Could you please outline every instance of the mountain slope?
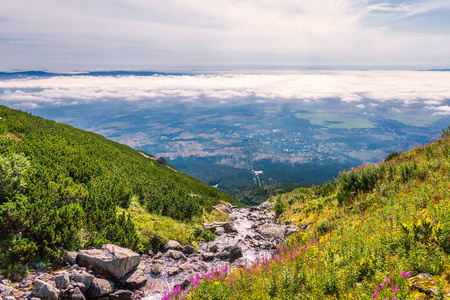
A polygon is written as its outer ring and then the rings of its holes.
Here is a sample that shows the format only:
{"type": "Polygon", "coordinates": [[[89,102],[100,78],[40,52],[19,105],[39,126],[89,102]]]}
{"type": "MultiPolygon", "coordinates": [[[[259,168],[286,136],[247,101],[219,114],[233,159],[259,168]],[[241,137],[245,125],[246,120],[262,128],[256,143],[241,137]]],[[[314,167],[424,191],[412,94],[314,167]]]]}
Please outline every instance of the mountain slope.
{"type": "MultiPolygon", "coordinates": [[[[307,189],[303,188],[275,197],[275,212],[280,215],[281,221],[288,220],[298,224],[308,224],[308,228],[293,237],[274,254],[271,261],[263,260],[249,267],[242,267],[225,275],[220,269],[204,276],[209,279],[193,283],[191,293],[183,296],[188,299],[391,299],[448,299],[450,287],[450,135],[446,134],[438,141],[423,147],[418,147],[406,153],[395,153],[379,164],[362,166],[342,173],[335,182],[307,189]]],[[[172,299],[179,298],[181,293],[175,292],[176,296],[166,297],[172,299]]]]}
{"type": "Polygon", "coordinates": [[[212,206],[222,200],[238,205],[236,200],[197,180],[175,170],[170,166],[163,166],[146,154],[109,140],[99,135],[0,106],[0,206],[0,259],[6,260],[23,261],[33,258],[51,257],[56,254],[58,248],[75,249],[85,246],[98,245],[107,241],[138,250],[147,247],[128,212],[128,208],[132,202],[152,214],[176,219],[178,223],[188,223],[210,210],[212,206]]]}

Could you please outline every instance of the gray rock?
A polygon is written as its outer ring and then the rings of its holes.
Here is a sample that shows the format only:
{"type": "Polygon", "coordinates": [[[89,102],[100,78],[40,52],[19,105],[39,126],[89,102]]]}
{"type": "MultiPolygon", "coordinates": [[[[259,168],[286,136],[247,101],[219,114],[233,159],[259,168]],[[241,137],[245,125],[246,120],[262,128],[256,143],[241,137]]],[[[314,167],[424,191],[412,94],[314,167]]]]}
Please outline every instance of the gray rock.
{"type": "Polygon", "coordinates": [[[86,300],[85,296],[84,295],[81,291],[79,287],[76,287],[72,293],[71,292],[70,299],[73,300],[86,300]]]}
{"type": "Polygon", "coordinates": [[[40,271],[43,271],[44,272],[48,270],[48,267],[42,262],[38,262],[36,265],[36,269],[40,271]]]}
{"type": "Polygon", "coordinates": [[[183,249],[180,243],[174,240],[169,240],[163,247],[165,251],[172,250],[181,250],[183,249]]]}
{"type": "Polygon", "coordinates": [[[8,285],[11,284],[11,280],[7,279],[4,279],[0,281],[0,283],[4,285],[8,285]]]}
{"type": "Polygon", "coordinates": [[[68,262],[71,266],[72,265],[76,264],[76,258],[78,254],[77,252],[67,251],[65,251],[64,254],[64,260],[68,262]]]}
{"type": "Polygon", "coordinates": [[[16,300],[16,298],[12,296],[6,296],[2,299],[7,300],[16,300]]]}
{"type": "Polygon", "coordinates": [[[78,285],[81,291],[84,293],[88,290],[92,283],[95,278],[94,276],[84,271],[81,272],[81,273],[74,275],[73,280],[78,283],[82,283],[84,285],[82,286],[78,285]]]}
{"type": "Polygon", "coordinates": [[[286,229],[286,226],[284,225],[267,224],[263,224],[257,228],[257,231],[263,236],[269,238],[274,238],[283,239],[284,237],[284,233],[286,229]]]}
{"type": "Polygon", "coordinates": [[[94,278],[94,279],[90,287],[86,293],[88,297],[92,297],[93,298],[105,296],[114,292],[115,288],[114,283],[110,281],[104,279],[94,278]]]}
{"type": "Polygon", "coordinates": [[[234,262],[237,259],[243,256],[242,251],[240,247],[236,245],[228,245],[219,253],[218,257],[222,259],[229,259],[230,263],[234,262]]]}
{"type": "Polygon", "coordinates": [[[138,289],[146,285],[147,281],[144,271],[145,266],[141,263],[136,270],[133,271],[128,274],[119,280],[119,286],[120,286],[126,289],[138,289]]]}
{"type": "Polygon", "coordinates": [[[151,268],[151,273],[156,276],[159,276],[161,273],[163,269],[162,265],[158,263],[157,264],[153,264],[151,268]]]}
{"type": "Polygon", "coordinates": [[[222,227],[218,227],[216,228],[214,233],[218,236],[220,236],[224,234],[225,234],[225,229],[222,227]]]}
{"type": "Polygon", "coordinates": [[[163,253],[159,252],[153,257],[153,260],[160,259],[163,257],[163,253]]]}
{"type": "Polygon", "coordinates": [[[54,280],[56,284],[56,287],[60,289],[66,289],[70,282],[70,274],[67,272],[63,272],[55,277],[54,280]]]}
{"type": "Polygon", "coordinates": [[[421,273],[409,279],[413,288],[414,288],[421,292],[425,293],[429,295],[437,295],[439,291],[437,283],[433,280],[433,276],[429,274],[425,273],[421,273]]]}
{"type": "Polygon", "coordinates": [[[216,243],[214,242],[210,242],[208,243],[207,252],[211,252],[216,253],[218,250],[219,249],[216,243]]]}
{"type": "Polygon", "coordinates": [[[173,276],[178,274],[183,271],[181,270],[183,269],[176,267],[170,267],[168,270],[168,274],[169,276],[173,276]]]}
{"type": "Polygon", "coordinates": [[[77,263],[81,266],[90,268],[98,273],[109,275],[117,279],[121,278],[137,267],[140,262],[140,255],[131,250],[110,244],[102,245],[102,250],[80,250],[80,251],[77,257],[77,263]]]}
{"type": "Polygon", "coordinates": [[[205,229],[211,229],[214,233],[216,229],[216,228],[221,227],[225,230],[226,233],[234,232],[236,231],[232,225],[228,222],[214,222],[212,223],[204,223],[203,225],[205,229]]]}
{"type": "Polygon", "coordinates": [[[49,283],[38,279],[33,282],[35,289],[35,295],[39,298],[43,300],[57,300],[59,297],[59,291],[58,291],[49,283]]]}
{"type": "Polygon", "coordinates": [[[215,256],[214,253],[210,252],[203,252],[201,255],[202,259],[205,261],[209,261],[213,260],[215,256]]]}
{"type": "Polygon", "coordinates": [[[0,295],[8,296],[12,294],[14,290],[14,288],[0,283],[0,295]]]}
{"type": "Polygon", "coordinates": [[[296,233],[298,232],[298,228],[295,226],[289,225],[291,226],[287,226],[284,233],[284,237],[285,235],[286,237],[292,235],[290,234],[296,233]]]}
{"type": "Polygon", "coordinates": [[[166,160],[162,157],[159,157],[155,159],[158,163],[164,166],[167,166],[168,164],[166,160]]]}
{"type": "Polygon", "coordinates": [[[226,206],[222,204],[218,204],[212,207],[213,209],[214,210],[222,212],[226,214],[230,214],[231,212],[231,210],[226,206]]]}
{"type": "Polygon", "coordinates": [[[182,253],[186,255],[191,255],[191,254],[195,253],[195,248],[189,245],[186,245],[183,250],[182,253]]]}
{"type": "Polygon", "coordinates": [[[190,284],[190,275],[186,275],[184,276],[183,276],[175,282],[175,286],[179,286],[183,289],[186,289],[190,284]]]}
{"type": "Polygon", "coordinates": [[[182,252],[174,250],[169,250],[166,255],[169,258],[176,260],[186,260],[186,258],[184,254],[182,252]]]}
{"type": "Polygon", "coordinates": [[[119,290],[109,295],[109,299],[114,300],[129,300],[133,296],[133,292],[132,292],[128,290],[119,290]]]}

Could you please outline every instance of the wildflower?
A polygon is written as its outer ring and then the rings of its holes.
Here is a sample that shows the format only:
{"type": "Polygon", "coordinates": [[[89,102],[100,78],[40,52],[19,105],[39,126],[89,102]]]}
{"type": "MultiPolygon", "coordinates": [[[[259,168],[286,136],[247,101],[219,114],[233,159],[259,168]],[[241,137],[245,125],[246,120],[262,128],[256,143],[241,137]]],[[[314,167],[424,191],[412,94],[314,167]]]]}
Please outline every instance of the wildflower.
{"type": "Polygon", "coordinates": [[[394,292],[398,292],[399,290],[398,286],[396,286],[392,288],[393,293],[394,292]]]}
{"type": "Polygon", "coordinates": [[[411,277],[411,274],[407,272],[403,272],[402,271],[401,276],[408,278],[411,277]]]}

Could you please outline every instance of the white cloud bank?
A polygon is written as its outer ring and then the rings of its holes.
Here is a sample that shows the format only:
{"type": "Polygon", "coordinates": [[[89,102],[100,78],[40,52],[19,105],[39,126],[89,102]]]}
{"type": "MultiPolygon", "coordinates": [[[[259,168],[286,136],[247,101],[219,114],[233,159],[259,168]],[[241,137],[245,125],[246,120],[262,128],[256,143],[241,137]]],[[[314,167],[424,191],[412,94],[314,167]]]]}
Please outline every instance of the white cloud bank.
{"type": "Polygon", "coordinates": [[[257,102],[270,101],[288,102],[293,101],[319,101],[325,98],[337,98],[344,102],[353,102],[355,107],[364,108],[361,102],[366,99],[370,99],[372,107],[383,101],[393,101],[405,106],[419,104],[436,115],[446,115],[449,111],[449,107],[444,105],[445,100],[450,100],[450,72],[388,71],[310,71],[286,74],[250,74],[236,73],[205,75],[167,76],[125,76],[121,77],[103,76],[63,76],[47,78],[25,78],[0,81],[0,100],[3,104],[34,108],[38,106],[57,105],[74,105],[82,103],[109,101],[139,101],[160,103],[174,99],[195,102],[208,101],[213,104],[240,102],[243,98],[257,99],[257,102]]]}

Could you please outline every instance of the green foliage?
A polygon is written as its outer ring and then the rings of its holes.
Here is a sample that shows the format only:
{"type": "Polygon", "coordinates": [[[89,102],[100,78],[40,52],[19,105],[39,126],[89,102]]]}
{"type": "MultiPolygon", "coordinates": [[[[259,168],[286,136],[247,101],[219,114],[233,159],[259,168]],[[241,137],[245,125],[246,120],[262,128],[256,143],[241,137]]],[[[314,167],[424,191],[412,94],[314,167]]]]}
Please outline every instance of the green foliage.
{"type": "Polygon", "coordinates": [[[441,136],[441,138],[445,138],[450,135],[450,126],[447,127],[447,128],[440,130],[442,131],[441,136]]]}
{"type": "Polygon", "coordinates": [[[106,242],[110,242],[139,251],[150,245],[143,238],[127,210],[134,196],[151,213],[163,216],[168,216],[184,222],[189,222],[223,200],[239,205],[234,199],[199,181],[175,170],[170,166],[163,166],[154,160],[127,146],[110,141],[99,135],[47,120],[1,106],[0,165],[0,264],[6,265],[10,260],[25,262],[39,259],[55,257],[60,247],[70,250],[100,245],[106,242]]]}
{"type": "Polygon", "coordinates": [[[242,203],[247,205],[252,206],[258,205],[272,197],[276,195],[287,193],[291,191],[300,187],[300,185],[296,184],[277,184],[273,185],[269,185],[260,187],[249,188],[234,195],[235,199],[242,203]]]}

